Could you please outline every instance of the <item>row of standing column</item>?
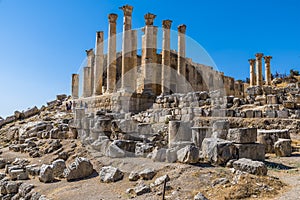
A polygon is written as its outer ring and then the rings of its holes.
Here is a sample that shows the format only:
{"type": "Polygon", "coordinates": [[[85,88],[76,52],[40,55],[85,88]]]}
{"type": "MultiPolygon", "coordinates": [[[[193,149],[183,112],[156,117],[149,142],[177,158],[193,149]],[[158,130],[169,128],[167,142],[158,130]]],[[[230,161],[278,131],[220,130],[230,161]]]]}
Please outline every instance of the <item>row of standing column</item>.
{"type": "MultiPolygon", "coordinates": [[[[144,34],[142,38],[142,65],[144,68],[144,92],[146,93],[155,94],[158,89],[156,88],[159,82],[163,94],[169,94],[171,89],[171,65],[170,42],[170,32],[172,20],[163,20],[163,33],[162,56],[162,62],[161,75],[161,79],[157,78],[158,71],[156,53],[157,31],[157,27],[153,25],[156,15],[148,13],[144,16],[146,25],[143,29],[144,34]]],[[[121,91],[128,92],[134,92],[136,88],[137,70],[137,31],[132,29],[132,16],[133,6],[126,5],[120,8],[124,12],[123,22],[122,57],[121,91]]],[[[104,34],[103,30],[96,33],[96,53],[92,49],[87,51],[88,64],[83,71],[83,97],[88,97],[94,95],[99,95],[103,94],[102,88],[103,84],[104,60],[103,48],[104,34]]],[[[116,23],[118,15],[113,13],[108,15],[109,23],[108,49],[107,54],[107,93],[112,93],[116,90],[117,64],[116,35],[116,23]]],[[[178,74],[185,77],[186,72],[185,57],[185,36],[186,26],[181,24],[178,28],[178,64],[177,68],[178,74]]],[[[79,74],[72,74],[72,96],[78,99],[79,85],[79,74]]],[[[177,91],[178,92],[185,90],[178,86],[177,91]]]]}
{"type": "Polygon", "coordinates": [[[262,53],[258,53],[256,54],[255,55],[256,59],[250,59],[248,60],[250,64],[250,86],[262,86],[263,84],[262,65],[262,58],[264,58],[265,64],[265,84],[267,85],[271,85],[271,70],[270,61],[272,58],[272,56],[263,56],[263,54],[262,53]]]}

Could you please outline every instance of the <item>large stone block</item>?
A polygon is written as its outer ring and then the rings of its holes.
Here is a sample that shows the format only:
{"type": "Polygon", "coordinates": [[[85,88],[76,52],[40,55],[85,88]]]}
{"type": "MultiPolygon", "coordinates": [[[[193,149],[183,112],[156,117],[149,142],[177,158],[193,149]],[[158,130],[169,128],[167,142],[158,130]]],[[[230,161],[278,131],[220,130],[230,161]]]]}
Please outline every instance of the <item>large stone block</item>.
{"type": "Polygon", "coordinates": [[[277,115],[276,111],[271,110],[267,110],[266,113],[266,117],[269,118],[275,118],[277,115]]]}
{"type": "Polygon", "coordinates": [[[248,158],[248,159],[264,161],[265,159],[265,146],[262,144],[256,143],[252,143],[254,144],[235,144],[238,150],[238,157],[241,158],[248,158]]]}
{"type": "Polygon", "coordinates": [[[277,117],[280,118],[288,118],[289,117],[289,113],[288,110],[278,110],[277,112],[276,110],[277,117]]]}
{"type": "Polygon", "coordinates": [[[255,128],[236,128],[234,129],[229,129],[229,131],[227,135],[227,140],[237,143],[252,143],[256,142],[257,136],[257,129],[255,128]]]}
{"type": "Polygon", "coordinates": [[[190,164],[191,163],[197,163],[199,160],[199,151],[198,147],[191,145],[189,145],[177,151],[177,157],[179,162],[190,164]]]}
{"type": "Polygon", "coordinates": [[[257,139],[258,143],[264,144],[265,146],[265,152],[268,153],[274,153],[274,145],[276,141],[278,141],[279,138],[290,139],[290,135],[287,129],[279,130],[266,130],[261,129],[257,130],[257,139]]]}
{"type": "Polygon", "coordinates": [[[226,164],[229,160],[238,158],[237,150],[233,143],[233,142],[225,140],[214,138],[206,138],[203,140],[202,147],[202,154],[204,158],[205,159],[211,163],[214,164],[218,165],[222,165],[226,164]]]}
{"type": "Polygon", "coordinates": [[[229,121],[227,120],[215,120],[217,121],[213,121],[212,131],[215,132],[213,131],[222,130],[228,130],[229,128],[229,121]]]}
{"type": "Polygon", "coordinates": [[[190,122],[174,121],[170,121],[169,124],[169,147],[170,149],[173,145],[173,143],[183,142],[187,141],[191,141],[192,135],[191,125],[190,122]]]}
{"type": "Polygon", "coordinates": [[[246,118],[253,118],[254,117],[254,113],[253,110],[246,110],[245,113],[246,114],[246,118]]]}
{"type": "Polygon", "coordinates": [[[251,174],[258,175],[267,175],[267,170],[268,172],[266,165],[262,162],[257,161],[253,161],[249,159],[248,159],[243,158],[233,162],[233,165],[234,169],[247,172],[251,174]]]}
{"type": "Polygon", "coordinates": [[[281,139],[277,139],[279,140],[275,142],[274,147],[275,152],[276,156],[284,157],[289,156],[291,156],[292,151],[291,140],[292,139],[285,139],[279,138],[281,139]]]}
{"type": "Polygon", "coordinates": [[[275,95],[267,95],[267,104],[278,104],[278,97],[275,95]]]}
{"type": "Polygon", "coordinates": [[[206,138],[211,137],[211,128],[209,127],[192,127],[192,141],[197,147],[201,149],[202,145],[202,143],[205,137],[206,138]]]}

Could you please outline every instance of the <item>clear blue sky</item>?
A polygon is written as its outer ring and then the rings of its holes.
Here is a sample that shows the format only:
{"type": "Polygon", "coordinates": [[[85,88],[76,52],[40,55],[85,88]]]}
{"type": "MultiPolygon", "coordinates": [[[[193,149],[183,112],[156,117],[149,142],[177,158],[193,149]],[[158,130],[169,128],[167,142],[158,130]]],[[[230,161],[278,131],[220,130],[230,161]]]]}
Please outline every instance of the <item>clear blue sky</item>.
{"type": "Polygon", "coordinates": [[[63,93],[70,94],[70,82],[71,74],[77,72],[86,55],[84,50],[95,47],[95,31],[104,30],[107,38],[108,21],[107,16],[110,12],[119,14],[118,23],[118,32],[122,31],[122,13],[117,7],[127,4],[134,5],[133,18],[133,27],[138,28],[144,26],[143,15],[148,12],[156,14],[155,25],[160,26],[163,19],[173,19],[172,29],[176,30],[177,25],[184,23],[187,27],[187,35],[192,38],[204,47],[213,59],[219,70],[224,71],[226,75],[233,76],[237,79],[245,79],[249,72],[247,59],[254,57],[255,52],[261,52],[274,56],[271,62],[273,74],[276,71],[288,73],[290,68],[300,69],[300,28],[299,24],[300,18],[300,0],[210,0],[186,0],[182,1],[166,0],[33,0],[0,0],[0,89],[1,93],[0,104],[0,116],[6,116],[11,114],[16,110],[22,110],[35,105],[40,106],[50,100],[54,99],[56,94],[63,93]]]}

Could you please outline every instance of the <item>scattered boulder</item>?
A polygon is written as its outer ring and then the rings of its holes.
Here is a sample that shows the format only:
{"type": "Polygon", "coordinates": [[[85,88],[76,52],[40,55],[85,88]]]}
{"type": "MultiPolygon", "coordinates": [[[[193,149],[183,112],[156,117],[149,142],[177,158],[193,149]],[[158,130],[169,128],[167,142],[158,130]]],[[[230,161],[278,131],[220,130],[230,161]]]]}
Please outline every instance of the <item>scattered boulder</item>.
{"type": "Polygon", "coordinates": [[[18,191],[20,196],[23,197],[24,197],[31,192],[31,191],[34,187],[34,185],[25,183],[24,183],[22,184],[21,184],[18,191]]]}
{"type": "Polygon", "coordinates": [[[193,145],[189,145],[177,151],[177,157],[179,162],[190,164],[191,163],[197,163],[199,160],[199,151],[198,147],[197,147],[193,145]]]}
{"type": "Polygon", "coordinates": [[[243,171],[251,174],[258,175],[267,175],[267,171],[268,171],[266,166],[263,162],[257,161],[253,161],[250,159],[243,158],[233,162],[233,168],[237,170],[243,171]]]}
{"type": "Polygon", "coordinates": [[[151,192],[151,190],[149,186],[143,184],[141,185],[140,185],[134,188],[134,191],[137,196],[138,196],[151,192]]]}
{"type": "Polygon", "coordinates": [[[137,181],[140,177],[138,173],[136,172],[131,172],[129,175],[129,181],[137,181]]]}
{"type": "Polygon", "coordinates": [[[166,158],[166,149],[164,148],[159,149],[157,148],[159,147],[155,148],[152,154],[152,160],[155,162],[165,162],[166,158]]]}
{"type": "Polygon", "coordinates": [[[200,192],[194,196],[194,200],[209,200],[200,192]]]}
{"type": "Polygon", "coordinates": [[[156,179],[154,183],[150,184],[151,187],[155,187],[160,185],[164,183],[166,180],[166,182],[170,181],[170,179],[168,175],[163,175],[165,176],[162,176],[156,179]]]}
{"type": "Polygon", "coordinates": [[[53,172],[54,177],[59,177],[57,178],[63,177],[64,170],[66,169],[66,164],[64,160],[62,159],[57,159],[59,160],[55,160],[52,164],[53,172]]]}
{"type": "Polygon", "coordinates": [[[243,144],[248,143],[252,143],[256,142],[257,136],[257,129],[255,128],[238,128],[234,129],[229,129],[228,135],[227,136],[227,140],[237,143],[241,143],[243,144]]]}
{"type": "Polygon", "coordinates": [[[64,170],[64,175],[67,180],[68,181],[85,178],[91,175],[93,172],[94,171],[93,166],[90,161],[86,158],[81,157],[77,157],[73,163],[68,166],[69,167],[64,170]]]}
{"type": "Polygon", "coordinates": [[[12,181],[8,181],[7,183],[6,181],[5,188],[6,192],[9,194],[14,194],[18,193],[19,184],[16,182],[12,181]]]}
{"type": "Polygon", "coordinates": [[[125,157],[125,152],[116,145],[117,144],[111,143],[108,147],[106,152],[106,156],[114,158],[118,158],[125,157]]]}
{"type": "Polygon", "coordinates": [[[225,165],[229,160],[233,159],[238,158],[238,153],[236,148],[233,143],[233,142],[221,139],[215,138],[206,138],[203,140],[202,147],[202,154],[203,158],[213,164],[220,165],[225,165]]]}
{"type": "Polygon", "coordinates": [[[139,173],[139,176],[145,180],[150,180],[156,175],[156,171],[153,169],[152,169],[146,168],[148,169],[145,169],[139,173]]]}
{"type": "Polygon", "coordinates": [[[40,181],[46,183],[53,182],[54,180],[53,170],[51,165],[49,165],[43,164],[40,169],[40,173],[39,178],[40,181]]]}
{"type": "Polygon", "coordinates": [[[291,156],[292,151],[291,140],[292,139],[285,139],[279,138],[278,141],[275,142],[274,147],[275,152],[276,156],[285,157],[287,156],[291,156]]]}
{"type": "Polygon", "coordinates": [[[2,158],[0,158],[0,169],[1,169],[5,168],[6,164],[6,161],[2,158]]]}
{"type": "Polygon", "coordinates": [[[110,166],[105,166],[107,167],[102,167],[102,168],[99,174],[100,177],[100,181],[106,183],[115,182],[120,180],[123,179],[124,173],[122,172],[117,168],[110,166]]]}

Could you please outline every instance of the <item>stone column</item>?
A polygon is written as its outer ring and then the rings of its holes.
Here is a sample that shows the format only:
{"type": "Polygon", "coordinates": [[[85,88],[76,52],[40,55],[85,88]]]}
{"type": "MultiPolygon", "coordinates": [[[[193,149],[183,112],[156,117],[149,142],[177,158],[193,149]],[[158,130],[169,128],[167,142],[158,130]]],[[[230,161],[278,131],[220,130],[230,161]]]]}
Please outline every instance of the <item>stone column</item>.
{"type": "Polygon", "coordinates": [[[270,61],[272,58],[272,56],[264,56],[265,64],[265,77],[266,85],[271,85],[271,74],[270,61]]]}
{"type": "Polygon", "coordinates": [[[162,77],[161,75],[162,82],[161,86],[162,94],[170,94],[171,85],[170,83],[171,79],[170,75],[171,73],[171,69],[170,46],[170,30],[172,22],[171,20],[163,20],[163,35],[162,54],[162,77]]]}
{"type": "Polygon", "coordinates": [[[261,86],[263,85],[262,70],[262,60],[263,54],[261,53],[257,53],[256,55],[255,53],[256,59],[256,84],[257,86],[261,86]]]}
{"type": "Polygon", "coordinates": [[[156,59],[155,58],[153,49],[155,45],[154,44],[154,39],[153,34],[156,32],[153,30],[158,28],[153,26],[153,25],[156,15],[149,13],[148,13],[144,16],[146,25],[143,29],[144,33],[143,40],[143,45],[142,50],[143,48],[142,57],[142,63],[144,70],[144,93],[150,94],[151,95],[155,94],[155,90],[154,92],[152,85],[156,82],[153,82],[155,75],[156,75],[155,66],[156,59]]]}
{"type": "Polygon", "coordinates": [[[88,68],[89,66],[91,75],[90,80],[91,78],[90,83],[91,81],[90,88],[91,86],[90,91],[90,95],[88,96],[91,96],[93,92],[94,84],[94,69],[95,65],[94,67],[95,54],[93,49],[88,49],[90,50],[86,50],[87,58],[87,66],[88,68]]]}
{"type": "Polygon", "coordinates": [[[248,62],[249,60],[250,68],[250,86],[255,86],[256,84],[256,80],[255,75],[256,77],[255,68],[255,59],[249,59],[248,62]]]}
{"type": "Polygon", "coordinates": [[[77,99],[79,96],[79,74],[72,74],[72,97],[73,99],[77,99]]]}
{"type": "Polygon", "coordinates": [[[121,85],[122,91],[131,92],[134,90],[134,84],[133,86],[134,80],[133,82],[131,73],[132,65],[132,35],[131,31],[132,25],[132,15],[133,7],[129,5],[126,5],[119,8],[124,11],[123,12],[124,15],[123,20],[123,24],[122,53],[122,66],[121,85]]]}
{"type": "MultiPolygon", "coordinates": [[[[186,73],[185,56],[186,47],[185,45],[185,41],[186,25],[183,24],[178,26],[178,66],[177,68],[179,76],[182,76],[182,78],[186,79],[186,73]]],[[[181,92],[182,93],[186,92],[183,84],[179,84],[177,88],[177,92],[181,92]]]]}
{"type": "Polygon", "coordinates": [[[132,79],[133,83],[132,87],[133,85],[134,92],[137,88],[137,64],[138,66],[137,59],[137,30],[132,30],[132,53],[131,51],[132,55],[132,67],[131,72],[132,72],[131,74],[133,78],[132,79]]]}
{"type": "Polygon", "coordinates": [[[107,67],[107,91],[108,93],[112,93],[115,89],[116,85],[116,21],[118,17],[118,15],[116,14],[109,14],[108,18],[109,20],[109,36],[108,40],[107,67]]]}
{"type": "Polygon", "coordinates": [[[95,58],[94,77],[94,95],[100,95],[102,94],[103,78],[103,61],[104,63],[103,49],[104,32],[100,31],[96,33],[96,53],[95,58]]]}
{"type": "Polygon", "coordinates": [[[91,67],[84,67],[83,70],[83,97],[90,97],[92,94],[92,78],[91,67]]]}

